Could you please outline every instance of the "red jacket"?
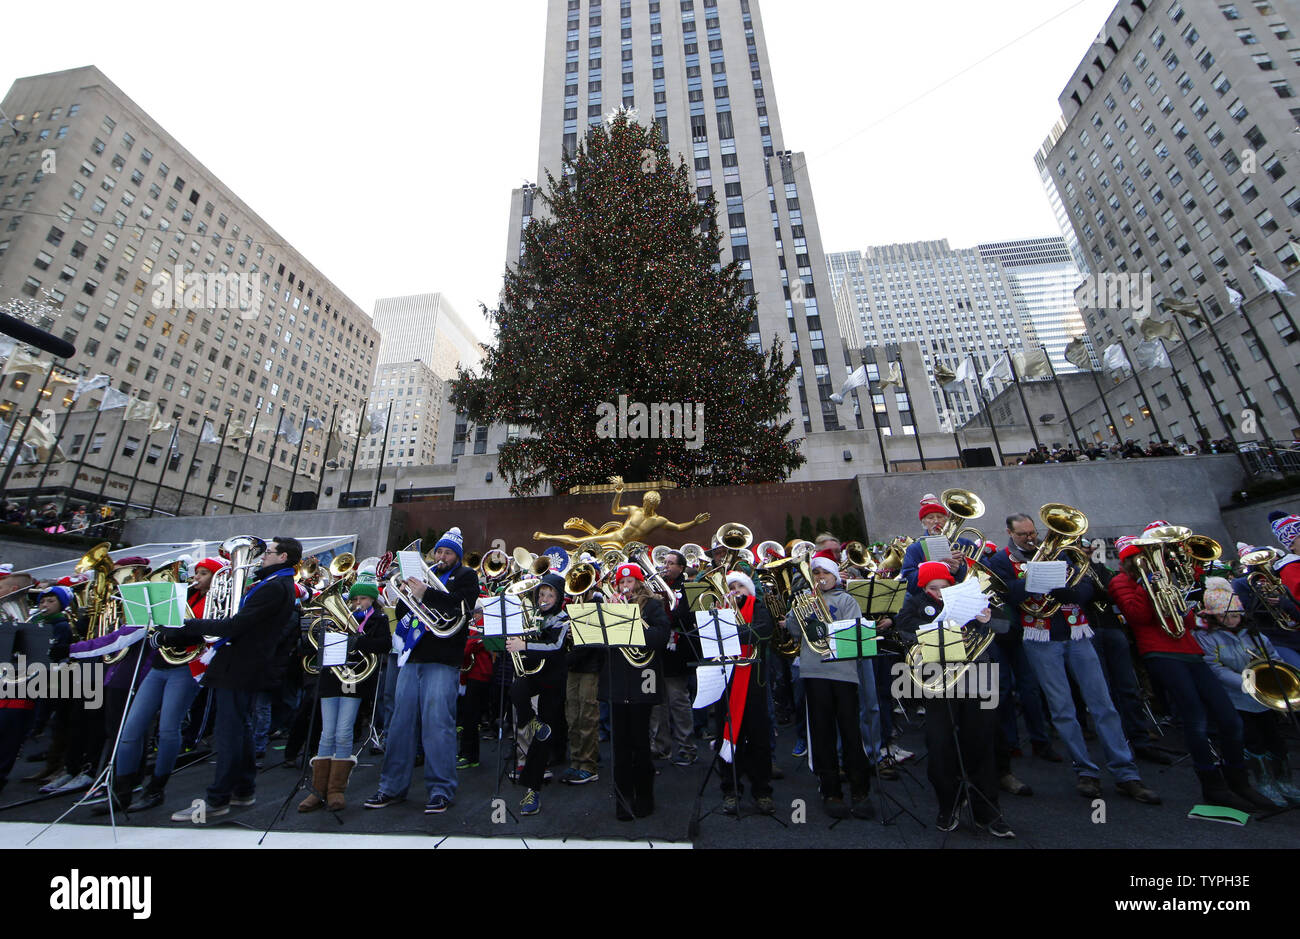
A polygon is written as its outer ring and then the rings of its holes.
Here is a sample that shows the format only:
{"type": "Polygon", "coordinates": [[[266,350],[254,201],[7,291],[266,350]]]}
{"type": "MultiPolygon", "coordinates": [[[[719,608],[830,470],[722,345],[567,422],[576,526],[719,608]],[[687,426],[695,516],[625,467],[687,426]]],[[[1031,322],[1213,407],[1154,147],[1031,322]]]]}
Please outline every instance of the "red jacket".
{"type": "Polygon", "coordinates": [[[1292,561],[1283,566],[1277,573],[1282,583],[1286,588],[1294,601],[1300,604],[1300,563],[1292,561]]]}
{"type": "Polygon", "coordinates": [[[1188,628],[1178,640],[1173,638],[1160,627],[1149,593],[1124,571],[1120,571],[1111,580],[1108,586],[1109,594],[1132,631],[1140,654],[1144,655],[1157,652],[1168,653],[1183,653],[1202,656],[1204,652],[1188,628]]]}
{"type": "Polygon", "coordinates": [[[467,640],[461,674],[461,684],[466,684],[470,681],[490,682],[493,672],[493,661],[491,653],[485,648],[482,635],[477,629],[471,628],[467,640]]]}

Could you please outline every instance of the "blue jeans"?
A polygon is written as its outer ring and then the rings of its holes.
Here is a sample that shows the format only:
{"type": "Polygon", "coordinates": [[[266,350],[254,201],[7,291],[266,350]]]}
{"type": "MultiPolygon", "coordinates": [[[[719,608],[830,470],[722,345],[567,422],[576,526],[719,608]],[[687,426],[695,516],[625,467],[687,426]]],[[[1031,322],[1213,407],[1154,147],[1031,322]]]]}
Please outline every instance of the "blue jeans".
{"type": "Polygon", "coordinates": [[[881,754],[881,729],[880,712],[875,680],[875,667],[873,658],[857,659],[858,687],[858,699],[860,723],[860,732],[864,751],[867,755],[869,763],[874,764],[879,762],[881,754]]]}
{"type": "Polygon", "coordinates": [[[441,664],[408,662],[398,673],[393,716],[388,730],[387,743],[379,789],[383,793],[402,799],[410,788],[416,748],[416,727],[419,722],[423,745],[426,792],[429,801],[437,794],[453,800],[457,786],[456,761],[457,754],[456,711],[460,674],[459,668],[441,664]]]}
{"type": "Polygon", "coordinates": [[[382,666],[383,670],[382,683],[379,700],[376,705],[377,717],[376,726],[386,734],[392,720],[399,668],[397,664],[398,654],[390,653],[383,661],[382,666]]]}
{"type": "Polygon", "coordinates": [[[1053,723],[1071,755],[1076,772],[1081,776],[1100,777],[1100,771],[1090,758],[1077,718],[1067,672],[1073,677],[1095,722],[1098,735],[1106,757],[1108,768],[1118,782],[1137,780],[1140,776],[1124,734],[1119,716],[1110,700],[1109,691],[1098,658],[1089,639],[1060,641],[1024,641],[1023,648],[1047,698],[1053,723]]]}
{"type": "Polygon", "coordinates": [[[1024,650],[1025,644],[1022,640],[996,641],[989,648],[995,662],[999,664],[999,691],[1000,695],[998,711],[1000,727],[1009,748],[1019,747],[1019,734],[1017,722],[1016,702],[1011,693],[1013,674],[1018,699],[1023,710],[1031,744],[1044,745],[1049,743],[1047,718],[1043,709],[1039,682],[1034,669],[1024,650]]]}
{"type": "Polygon", "coordinates": [[[361,701],[359,697],[338,696],[320,699],[321,719],[321,733],[317,757],[347,760],[352,757],[354,723],[360,708],[361,701]]]}
{"type": "Polygon", "coordinates": [[[272,719],[272,692],[263,691],[256,693],[255,704],[253,744],[256,753],[264,753],[267,747],[272,719]]]}
{"type": "Polygon", "coordinates": [[[172,771],[182,746],[182,721],[200,690],[187,665],[168,669],[153,668],[143,679],[133,699],[124,724],[117,757],[117,771],[121,774],[138,773],[142,762],[144,746],[154,715],[159,716],[158,749],[153,775],[159,779],[168,776],[172,771]]]}
{"type": "Polygon", "coordinates": [[[1212,717],[1218,729],[1219,742],[1224,762],[1229,768],[1239,768],[1244,765],[1242,720],[1221,682],[1204,660],[1186,661],[1147,655],[1143,659],[1151,679],[1163,688],[1173,703],[1182,722],[1186,742],[1196,770],[1212,770],[1216,764],[1208,736],[1208,723],[1212,717]]]}
{"type": "Polygon", "coordinates": [[[207,792],[207,802],[214,807],[227,804],[232,796],[249,797],[255,793],[256,775],[253,744],[253,711],[256,692],[244,690],[213,689],[209,692],[214,695],[216,713],[214,739],[217,756],[215,778],[207,792]]]}

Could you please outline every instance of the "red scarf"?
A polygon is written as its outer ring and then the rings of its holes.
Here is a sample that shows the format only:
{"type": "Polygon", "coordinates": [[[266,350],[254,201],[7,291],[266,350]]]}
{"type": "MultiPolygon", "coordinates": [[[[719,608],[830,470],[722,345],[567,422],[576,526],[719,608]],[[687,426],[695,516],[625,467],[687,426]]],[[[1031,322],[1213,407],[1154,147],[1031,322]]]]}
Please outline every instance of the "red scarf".
{"type": "MultiPolygon", "coordinates": [[[[729,719],[724,726],[724,739],[719,750],[719,754],[727,763],[731,763],[738,740],[748,693],[750,672],[753,665],[738,665],[733,667],[729,705],[729,719]]],[[[741,617],[746,624],[752,624],[755,601],[754,597],[748,595],[740,605],[741,617]]],[[[752,655],[754,647],[748,644],[742,644],[741,649],[742,656],[747,657],[752,655]]]]}

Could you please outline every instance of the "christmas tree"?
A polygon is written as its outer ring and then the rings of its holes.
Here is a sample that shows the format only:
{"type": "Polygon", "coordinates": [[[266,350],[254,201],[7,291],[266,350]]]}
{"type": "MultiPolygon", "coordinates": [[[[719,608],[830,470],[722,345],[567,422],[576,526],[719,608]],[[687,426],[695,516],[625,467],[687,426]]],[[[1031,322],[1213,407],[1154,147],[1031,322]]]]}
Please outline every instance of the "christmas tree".
{"type": "Polygon", "coordinates": [[[736,261],[722,267],[713,196],[699,202],[685,164],[674,164],[654,125],[645,129],[621,111],[607,125],[593,128],[575,154],[567,156],[560,180],[548,173],[546,193],[538,193],[550,216],[533,220],[523,234],[523,254],[516,270],[507,268],[501,302],[495,311],[484,310],[497,336],[478,377],[460,371],[451,398],[475,424],[514,424],[525,430],[500,448],[498,467],[517,496],[535,493],[547,482],[559,493],[615,475],[638,481],[670,479],[682,487],[780,481],[805,461],[790,433],[788,388],[795,366],[784,364],[778,337],[766,353],[747,342],[758,310],[736,261]]]}

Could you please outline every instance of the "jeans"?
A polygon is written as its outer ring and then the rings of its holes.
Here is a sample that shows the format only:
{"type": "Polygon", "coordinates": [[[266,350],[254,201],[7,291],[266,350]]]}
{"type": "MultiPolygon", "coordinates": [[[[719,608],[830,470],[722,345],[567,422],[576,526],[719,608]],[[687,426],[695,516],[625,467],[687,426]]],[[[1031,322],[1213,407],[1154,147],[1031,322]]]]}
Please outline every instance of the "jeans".
{"type": "Polygon", "coordinates": [[[382,704],[381,711],[382,716],[378,723],[382,730],[386,734],[392,721],[399,668],[397,664],[398,654],[389,654],[383,662],[383,670],[382,687],[380,692],[382,704]]]}
{"type": "Polygon", "coordinates": [[[1139,688],[1131,657],[1128,638],[1123,630],[1114,628],[1103,628],[1097,630],[1092,640],[1094,648],[1103,667],[1113,702],[1120,716],[1124,731],[1131,742],[1145,742],[1153,735],[1142,710],[1139,688]]]}
{"type": "Polygon", "coordinates": [[[402,799],[410,788],[416,748],[416,724],[419,722],[425,757],[425,784],[428,801],[439,795],[453,800],[457,786],[456,763],[456,710],[460,674],[459,667],[432,663],[408,663],[398,671],[392,720],[388,730],[387,745],[379,787],[381,792],[402,799]]]}
{"type": "Polygon", "coordinates": [[[1144,655],[1144,663],[1152,680],[1160,685],[1173,703],[1182,721],[1186,744],[1196,770],[1212,770],[1216,764],[1208,737],[1208,721],[1211,716],[1218,728],[1220,746],[1225,763],[1234,769],[1244,766],[1242,721],[1219,679],[1204,660],[1188,661],[1144,655]]]}
{"type": "Polygon", "coordinates": [[[166,669],[153,668],[144,678],[132,701],[123,729],[117,757],[117,771],[123,775],[137,773],[141,766],[145,742],[154,717],[158,714],[158,750],[153,775],[158,778],[166,777],[172,772],[182,744],[182,722],[199,691],[199,686],[186,666],[166,669]]]}
{"type": "Polygon", "coordinates": [[[1049,743],[1047,719],[1043,709],[1039,681],[1034,668],[1026,654],[1023,639],[1005,641],[995,640],[990,649],[994,659],[999,665],[1000,685],[1000,700],[998,711],[1002,731],[1009,748],[1019,747],[1019,735],[1015,702],[1011,692],[1013,674],[1017,693],[1032,745],[1045,745],[1049,743]]]}
{"type": "Polygon", "coordinates": [[[338,696],[320,699],[321,721],[321,734],[317,757],[341,760],[349,760],[352,756],[354,722],[360,709],[361,699],[357,697],[338,696]]]}
{"type": "Polygon", "coordinates": [[[255,753],[264,753],[267,747],[272,720],[273,696],[276,692],[262,691],[256,693],[254,708],[254,729],[253,740],[255,753]]]}
{"type": "Polygon", "coordinates": [[[1110,700],[1109,691],[1096,653],[1090,641],[1082,639],[1062,641],[1024,641],[1023,649],[1047,698],[1053,723],[1072,758],[1076,772],[1081,776],[1099,777],[1100,771],[1090,758],[1076,714],[1067,671],[1077,684],[1093,717],[1110,772],[1120,783],[1140,779],[1128,742],[1124,737],[1121,721],[1110,700]]]}
{"type": "Polygon", "coordinates": [[[214,780],[207,792],[207,802],[214,807],[227,804],[232,796],[251,797],[255,792],[256,776],[253,743],[253,711],[256,692],[252,691],[220,688],[210,690],[215,699],[216,715],[214,737],[217,758],[214,780]]]}
{"type": "Polygon", "coordinates": [[[872,658],[857,659],[860,736],[864,750],[871,765],[879,763],[881,755],[881,719],[875,679],[875,664],[872,658]]]}

